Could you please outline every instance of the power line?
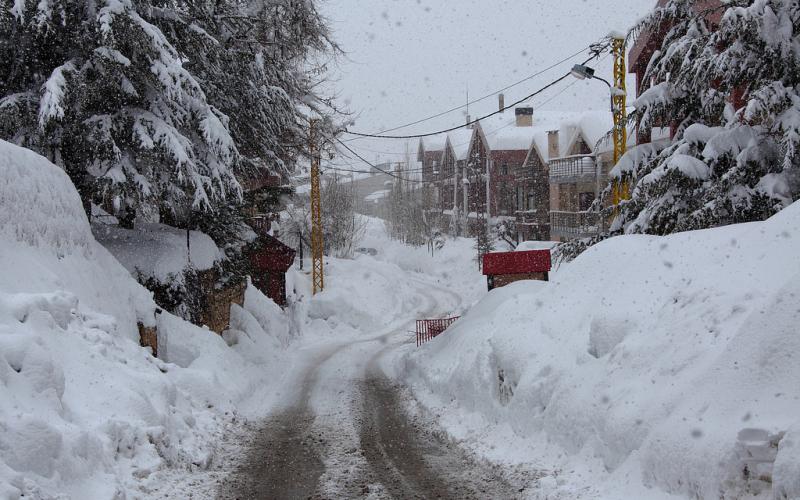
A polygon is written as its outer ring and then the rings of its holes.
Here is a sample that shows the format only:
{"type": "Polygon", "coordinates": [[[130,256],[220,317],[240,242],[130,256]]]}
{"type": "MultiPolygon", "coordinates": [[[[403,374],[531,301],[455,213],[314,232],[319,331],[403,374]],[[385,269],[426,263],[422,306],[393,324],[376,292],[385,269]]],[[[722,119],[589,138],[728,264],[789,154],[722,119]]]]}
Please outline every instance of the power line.
{"type": "MultiPolygon", "coordinates": [[[[378,135],[404,128],[437,118],[492,97],[497,94],[508,90],[541,75],[554,68],[576,57],[587,50],[595,50],[596,44],[591,44],[543,69],[520,80],[507,86],[478,98],[461,105],[452,108],[430,116],[411,122],[375,133],[378,135]]],[[[597,56],[593,55],[584,64],[597,56]]],[[[350,139],[351,141],[356,139],[350,139]]]]}
{"type": "MultiPolygon", "coordinates": [[[[537,106],[537,109],[540,109],[551,102],[556,98],[565,92],[580,81],[576,80],[575,81],[566,86],[561,90],[537,106]]],[[[512,126],[517,122],[513,119],[503,125],[484,134],[488,137],[494,135],[502,130],[512,126]]],[[[381,154],[396,155],[405,155],[405,152],[395,152],[381,151],[364,148],[359,147],[359,148],[369,152],[381,154]]],[[[370,173],[372,172],[361,170],[349,170],[327,166],[326,169],[346,171],[346,172],[363,173],[370,173]]],[[[404,172],[419,172],[424,169],[421,168],[404,170],[404,172]]],[[[453,147],[459,147],[467,144],[472,141],[470,141],[453,145],[453,147]]],[[[345,165],[341,165],[338,167],[353,167],[356,165],[350,164],[345,165]]],[[[607,59],[606,55],[602,60],[607,59]]],[[[350,158],[347,154],[344,156],[350,158]]],[[[393,162],[384,162],[388,164],[393,162]]]]}
{"type": "Polygon", "coordinates": [[[553,81],[531,94],[511,104],[491,113],[478,118],[469,122],[464,125],[460,125],[446,129],[428,133],[420,134],[396,136],[362,133],[345,130],[343,132],[354,136],[363,137],[387,139],[411,139],[428,137],[445,133],[460,129],[486,119],[490,117],[501,113],[510,108],[512,108],[540,94],[559,83],[571,75],[568,73],[553,81]]]}
{"type": "MultiPolygon", "coordinates": [[[[347,169],[352,168],[357,168],[358,165],[352,164],[347,164],[343,165],[327,165],[322,167],[322,168],[331,170],[335,170],[348,171],[347,169]]],[[[406,173],[418,173],[423,171],[423,168],[412,168],[410,169],[404,169],[403,172],[406,173]]],[[[390,162],[396,164],[398,163],[403,164],[403,162],[390,162]]],[[[362,171],[356,171],[357,173],[362,171]]]]}
{"type": "MultiPolygon", "coordinates": [[[[405,155],[405,152],[396,152],[382,151],[356,146],[361,150],[369,152],[378,154],[395,155],[405,155]]],[[[513,125],[517,122],[513,119],[504,125],[484,134],[486,137],[493,135],[501,130],[513,125]]],[[[459,147],[468,144],[472,141],[468,141],[466,142],[452,145],[454,147],[459,147]]],[[[551,99],[550,99],[544,103],[548,103],[551,99]]],[[[344,142],[350,142],[345,140],[344,142]]]]}
{"type": "Polygon", "coordinates": [[[373,164],[364,158],[352,149],[346,144],[338,138],[335,138],[335,140],[356,157],[367,165],[374,169],[391,177],[393,177],[403,181],[417,183],[427,183],[427,181],[420,180],[414,179],[410,179],[404,178],[382,169],[373,164]]]}

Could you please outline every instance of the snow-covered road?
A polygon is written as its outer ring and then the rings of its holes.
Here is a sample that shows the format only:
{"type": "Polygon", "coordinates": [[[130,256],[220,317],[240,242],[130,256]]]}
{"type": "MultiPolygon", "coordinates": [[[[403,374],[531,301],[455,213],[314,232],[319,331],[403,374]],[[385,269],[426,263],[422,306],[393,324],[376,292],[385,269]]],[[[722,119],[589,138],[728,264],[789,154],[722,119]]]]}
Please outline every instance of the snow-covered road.
{"type": "MultiPolygon", "coordinates": [[[[293,386],[289,392],[295,395],[260,424],[249,439],[247,455],[239,466],[222,480],[218,493],[219,498],[418,498],[514,498],[516,491],[497,469],[476,461],[447,439],[431,419],[423,414],[412,415],[406,410],[410,397],[408,391],[389,378],[381,367],[382,363],[412,342],[407,319],[376,333],[347,343],[337,342],[318,345],[305,355],[306,363],[289,384],[293,386]]],[[[435,315],[452,308],[459,296],[448,290],[415,278],[419,294],[425,298],[425,315],[435,315]]]]}

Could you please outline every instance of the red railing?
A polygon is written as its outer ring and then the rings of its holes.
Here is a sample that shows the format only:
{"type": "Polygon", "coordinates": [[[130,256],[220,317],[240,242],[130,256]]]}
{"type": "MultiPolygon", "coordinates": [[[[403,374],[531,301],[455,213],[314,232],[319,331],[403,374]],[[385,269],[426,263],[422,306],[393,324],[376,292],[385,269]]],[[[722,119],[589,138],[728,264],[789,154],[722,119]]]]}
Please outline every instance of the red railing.
{"type": "Polygon", "coordinates": [[[425,319],[416,321],[416,333],[417,347],[431,340],[439,335],[447,329],[454,322],[459,319],[459,316],[440,319],[425,319]]]}

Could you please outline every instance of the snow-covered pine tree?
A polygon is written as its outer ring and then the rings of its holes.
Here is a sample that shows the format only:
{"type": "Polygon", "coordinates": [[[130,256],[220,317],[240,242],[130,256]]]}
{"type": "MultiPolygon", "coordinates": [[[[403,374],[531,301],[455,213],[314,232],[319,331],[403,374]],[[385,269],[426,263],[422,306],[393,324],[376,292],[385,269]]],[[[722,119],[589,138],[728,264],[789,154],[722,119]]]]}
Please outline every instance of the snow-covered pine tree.
{"type": "Polygon", "coordinates": [[[662,234],[767,218],[800,196],[800,43],[798,36],[800,9],[796,0],[735,0],[723,4],[724,13],[717,30],[708,24],[707,12],[696,6],[694,0],[670,0],[664,8],[656,10],[641,27],[657,30],[665,26],[669,27],[661,48],[650,61],[644,81],[661,82],[644,92],[636,101],[633,117],[646,135],[654,125],[677,124],[677,133],[672,145],[660,151],[652,145],[641,145],[628,152],[611,174],[631,176],[634,182],[631,200],[622,204],[619,214],[611,228],[612,234],[620,232],[662,234]]]}
{"type": "Polygon", "coordinates": [[[327,45],[327,33],[311,1],[267,0],[247,4],[233,1],[205,2],[182,1],[171,2],[116,0],[0,0],[0,113],[0,137],[38,151],[66,169],[85,200],[109,202],[117,212],[154,208],[172,215],[176,223],[190,219],[189,212],[214,210],[216,205],[238,204],[242,192],[236,175],[258,167],[269,172],[286,172],[305,138],[298,110],[321,105],[311,90],[315,82],[304,66],[310,53],[327,45]]]}
{"type": "MultiPolygon", "coordinates": [[[[334,109],[331,101],[318,94],[317,89],[325,73],[326,67],[317,63],[317,54],[339,53],[335,43],[331,41],[328,30],[313,1],[299,0],[258,0],[245,3],[227,0],[214,2],[182,2],[177,10],[191,13],[192,23],[170,23],[162,29],[172,29],[179,45],[194,48],[184,65],[202,81],[209,102],[229,117],[229,128],[246,167],[267,167],[271,173],[285,174],[292,171],[297,156],[305,151],[307,144],[308,112],[325,117],[334,109]]],[[[333,126],[328,119],[317,122],[321,134],[333,126]]]]}

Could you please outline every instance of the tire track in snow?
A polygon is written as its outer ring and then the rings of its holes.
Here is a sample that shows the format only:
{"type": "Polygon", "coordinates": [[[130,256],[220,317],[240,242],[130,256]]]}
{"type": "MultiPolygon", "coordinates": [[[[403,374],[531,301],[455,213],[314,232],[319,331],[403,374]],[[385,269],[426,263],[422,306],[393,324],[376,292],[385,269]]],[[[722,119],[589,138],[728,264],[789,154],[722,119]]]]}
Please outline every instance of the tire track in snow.
{"type": "MultiPolygon", "coordinates": [[[[409,393],[393,383],[380,369],[379,362],[382,357],[413,341],[406,332],[397,324],[380,335],[322,349],[309,365],[302,378],[294,401],[268,418],[253,435],[246,460],[223,482],[217,497],[223,499],[312,498],[513,498],[512,490],[497,471],[473,461],[456,445],[441,438],[442,433],[432,432],[436,423],[410,417],[404,409],[409,393]]],[[[418,278],[410,278],[427,305],[420,316],[430,316],[448,313],[463,304],[461,296],[445,288],[418,278]]]]}

